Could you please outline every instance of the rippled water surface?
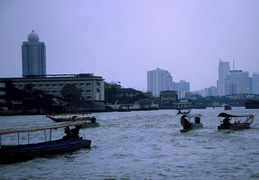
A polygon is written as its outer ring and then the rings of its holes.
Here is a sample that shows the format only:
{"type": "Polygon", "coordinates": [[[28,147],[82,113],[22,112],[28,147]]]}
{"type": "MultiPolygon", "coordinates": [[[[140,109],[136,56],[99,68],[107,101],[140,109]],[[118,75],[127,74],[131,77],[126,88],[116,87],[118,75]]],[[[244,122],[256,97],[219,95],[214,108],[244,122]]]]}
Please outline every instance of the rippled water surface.
{"type": "MultiPolygon", "coordinates": [[[[222,108],[193,109],[191,113],[202,113],[204,128],[190,131],[186,133],[181,133],[180,116],[176,115],[176,110],[141,111],[123,112],[95,113],[91,115],[97,116],[97,120],[101,125],[100,127],[88,129],[83,129],[79,132],[85,137],[93,141],[90,149],[84,149],[59,155],[55,155],[45,158],[36,158],[32,160],[24,162],[5,165],[0,165],[1,179],[115,179],[206,179],[259,179],[259,110],[249,110],[241,107],[235,108],[228,113],[237,114],[255,114],[255,120],[250,129],[239,131],[218,131],[217,128],[220,122],[217,117],[219,113],[224,111],[222,108]]],[[[51,125],[56,124],[44,116],[2,116],[0,119],[1,124],[0,129],[6,129],[24,127],[29,127],[51,125]]],[[[63,129],[59,130],[61,131],[56,130],[53,136],[64,136],[63,129]]],[[[31,137],[32,141],[37,141],[41,138],[41,134],[37,134],[31,137]]],[[[8,142],[14,137],[9,137],[8,142]]],[[[7,139],[3,139],[4,144],[7,139]]]]}

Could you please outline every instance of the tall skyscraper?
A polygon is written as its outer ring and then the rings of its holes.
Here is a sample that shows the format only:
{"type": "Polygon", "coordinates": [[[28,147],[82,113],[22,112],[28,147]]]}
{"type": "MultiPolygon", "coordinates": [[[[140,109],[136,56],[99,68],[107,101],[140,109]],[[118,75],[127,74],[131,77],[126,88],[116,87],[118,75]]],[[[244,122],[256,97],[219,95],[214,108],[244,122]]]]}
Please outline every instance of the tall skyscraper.
{"type": "Polygon", "coordinates": [[[153,96],[159,97],[161,91],[172,90],[172,85],[173,79],[171,75],[168,71],[158,68],[154,70],[152,70],[147,72],[147,90],[148,92],[152,92],[153,96]]]}
{"type": "Polygon", "coordinates": [[[218,75],[217,88],[218,92],[217,94],[221,96],[227,95],[226,94],[226,90],[227,86],[225,82],[226,78],[230,75],[230,66],[229,62],[224,62],[220,60],[219,62],[218,71],[218,75]]]}
{"type": "Polygon", "coordinates": [[[223,81],[221,80],[225,80],[230,73],[229,70],[230,72],[230,66],[229,62],[224,62],[220,60],[218,68],[218,80],[223,81]]]}
{"type": "Polygon", "coordinates": [[[33,31],[28,35],[28,41],[23,42],[22,47],[22,73],[23,77],[34,76],[46,75],[46,47],[44,42],[39,42],[39,38],[38,34],[33,31]]]}
{"type": "Polygon", "coordinates": [[[252,93],[255,94],[259,94],[259,73],[253,73],[252,76],[252,93]]]}

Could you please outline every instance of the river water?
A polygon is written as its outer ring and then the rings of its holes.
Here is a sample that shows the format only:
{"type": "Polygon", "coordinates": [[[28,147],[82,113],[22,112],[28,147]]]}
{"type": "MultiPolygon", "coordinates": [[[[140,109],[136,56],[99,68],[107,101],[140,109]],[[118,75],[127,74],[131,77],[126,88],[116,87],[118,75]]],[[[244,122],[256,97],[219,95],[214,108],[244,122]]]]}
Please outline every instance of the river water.
{"type": "MultiPolygon", "coordinates": [[[[176,115],[177,111],[173,110],[142,111],[122,112],[95,113],[91,114],[97,117],[100,127],[83,129],[79,132],[92,141],[91,149],[81,149],[77,151],[41,158],[37,158],[24,162],[5,165],[0,165],[0,179],[89,179],[93,180],[124,179],[136,180],[141,179],[184,179],[182,180],[195,179],[203,180],[212,179],[224,179],[228,180],[238,179],[242,180],[259,178],[259,110],[253,109],[249,110],[242,107],[235,107],[227,113],[238,114],[255,114],[255,120],[250,129],[239,131],[218,131],[217,128],[220,122],[216,115],[225,111],[221,108],[193,109],[191,113],[199,113],[203,115],[203,120],[204,128],[190,131],[186,133],[181,133],[180,116],[176,115]]],[[[43,116],[0,116],[1,129],[52,125],[56,123],[43,116]]],[[[57,135],[62,136],[64,133],[62,129],[57,135]]],[[[37,140],[39,135],[30,137],[37,140]]],[[[2,143],[6,143],[5,138],[2,143]]]]}

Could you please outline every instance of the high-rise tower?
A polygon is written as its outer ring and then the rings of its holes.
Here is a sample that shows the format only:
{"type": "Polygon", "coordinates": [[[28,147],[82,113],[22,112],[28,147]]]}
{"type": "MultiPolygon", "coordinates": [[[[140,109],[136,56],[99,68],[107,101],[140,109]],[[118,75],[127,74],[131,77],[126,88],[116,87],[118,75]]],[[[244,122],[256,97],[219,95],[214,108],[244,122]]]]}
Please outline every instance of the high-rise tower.
{"type": "Polygon", "coordinates": [[[158,68],[154,70],[152,70],[147,72],[147,90],[150,92],[152,92],[153,96],[159,97],[161,91],[170,90],[172,90],[172,77],[171,75],[168,71],[158,68]]]}
{"type": "Polygon", "coordinates": [[[46,75],[46,47],[44,42],[39,42],[39,38],[38,34],[33,31],[28,35],[28,41],[23,42],[22,47],[22,75],[23,77],[34,76],[42,76],[46,75]]]}
{"type": "Polygon", "coordinates": [[[218,95],[222,96],[226,95],[226,90],[229,85],[227,84],[230,84],[225,81],[226,79],[230,74],[230,66],[229,62],[224,62],[220,60],[218,68],[218,78],[217,85],[218,95]]]}
{"type": "Polygon", "coordinates": [[[218,80],[223,81],[221,80],[225,80],[230,73],[230,66],[229,62],[225,62],[221,61],[219,62],[218,71],[218,80]]]}

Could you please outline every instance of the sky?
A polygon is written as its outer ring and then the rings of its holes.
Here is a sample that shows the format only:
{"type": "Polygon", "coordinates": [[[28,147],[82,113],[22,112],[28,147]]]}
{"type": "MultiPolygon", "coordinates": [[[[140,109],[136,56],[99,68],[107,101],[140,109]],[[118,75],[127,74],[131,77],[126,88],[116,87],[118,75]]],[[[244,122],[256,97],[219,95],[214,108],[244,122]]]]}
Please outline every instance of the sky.
{"type": "Polygon", "coordinates": [[[215,85],[218,78],[218,65],[220,60],[230,62],[231,68],[234,68],[233,61],[235,61],[235,68],[248,71],[250,76],[255,72],[259,72],[259,0],[253,0],[72,0],[0,0],[0,78],[9,77],[22,77],[22,67],[21,48],[22,42],[26,41],[29,34],[33,30],[39,35],[40,41],[45,43],[46,49],[47,74],[69,74],[92,73],[96,76],[102,76],[106,82],[120,82],[122,87],[133,88],[143,91],[147,91],[147,71],[159,68],[166,70],[171,73],[174,83],[183,80],[190,82],[190,91],[199,90],[215,85]]]}

